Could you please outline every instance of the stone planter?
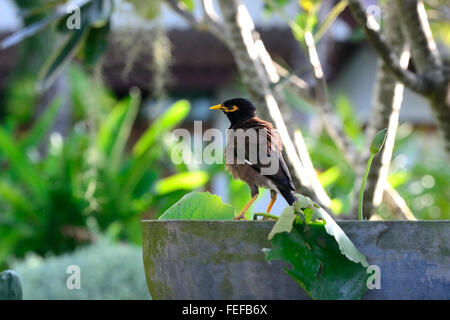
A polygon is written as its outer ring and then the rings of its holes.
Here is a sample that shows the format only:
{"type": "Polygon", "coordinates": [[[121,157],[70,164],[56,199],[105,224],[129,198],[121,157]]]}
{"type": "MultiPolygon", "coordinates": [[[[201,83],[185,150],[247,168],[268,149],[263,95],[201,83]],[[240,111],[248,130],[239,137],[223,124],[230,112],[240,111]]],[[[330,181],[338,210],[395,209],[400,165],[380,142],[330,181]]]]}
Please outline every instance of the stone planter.
{"type": "MultiPolygon", "coordinates": [[[[148,221],[142,221],[143,237],[143,256],[147,283],[150,293],[154,299],[309,299],[305,292],[282,270],[283,262],[275,261],[270,264],[265,261],[262,249],[272,247],[266,237],[275,222],[269,221],[148,221]]],[[[450,299],[450,221],[339,221],[340,226],[363,254],[367,257],[369,264],[379,266],[381,275],[381,288],[368,291],[363,299],[450,299]]]]}

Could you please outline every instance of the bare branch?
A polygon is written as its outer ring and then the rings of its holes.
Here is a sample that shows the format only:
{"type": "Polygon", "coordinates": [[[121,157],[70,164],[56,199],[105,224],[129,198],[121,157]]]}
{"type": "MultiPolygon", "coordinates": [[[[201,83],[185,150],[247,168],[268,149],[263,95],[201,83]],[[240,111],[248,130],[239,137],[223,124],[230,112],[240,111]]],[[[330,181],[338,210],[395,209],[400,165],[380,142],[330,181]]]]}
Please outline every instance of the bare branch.
{"type": "Polygon", "coordinates": [[[378,32],[379,26],[373,17],[368,18],[359,0],[349,0],[349,6],[356,21],[364,30],[367,38],[387,67],[396,77],[399,81],[405,84],[408,88],[421,94],[428,94],[431,89],[429,82],[413,73],[401,67],[398,57],[393,52],[386,42],[383,36],[378,32]]]}
{"type": "Polygon", "coordinates": [[[407,205],[403,198],[399,195],[395,189],[390,186],[390,184],[386,183],[385,188],[383,194],[383,200],[384,202],[396,219],[403,220],[417,220],[407,205]]]}
{"type": "Polygon", "coordinates": [[[417,70],[422,73],[431,85],[431,91],[427,95],[437,120],[439,128],[444,138],[445,146],[448,156],[450,156],[450,87],[449,83],[450,77],[450,71],[443,63],[434,41],[428,21],[427,15],[422,1],[418,0],[398,0],[395,2],[397,9],[397,14],[402,24],[403,29],[410,46],[412,56],[417,70]]]}
{"type": "Polygon", "coordinates": [[[324,75],[317,51],[314,39],[311,33],[307,32],[305,35],[305,42],[307,49],[307,57],[313,69],[313,74],[316,80],[315,93],[316,101],[315,103],[317,110],[328,133],[341,152],[346,158],[349,163],[354,164],[359,157],[359,153],[344,131],[342,123],[338,118],[332,108],[329,97],[327,84],[324,75]]]}
{"type": "Polygon", "coordinates": [[[308,83],[296,75],[294,74],[290,74],[290,72],[280,65],[273,60],[273,65],[274,65],[279,75],[285,78],[274,84],[276,86],[284,85],[288,88],[294,92],[300,97],[308,102],[313,103],[315,99],[314,95],[314,91],[308,83]]]}
{"type": "Polygon", "coordinates": [[[210,32],[216,36],[219,40],[226,44],[227,40],[226,39],[225,33],[225,29],[223,25],[215,11],[213,5],[212,0],[202,0],[201,2],[203,10],[204,18],[210,32]]]}
{"type": "MultiPolygon", "coordinates": [[[[402,12],[398,17],[403,25],[406,36],[410,45],[411,53],[416,67],[421,74],[428,74],[430,71],[434,73],[437,69],[440,71],[442,67],[442,61],[435,42],[433,38],[425,9],[422,1],[412,0],[396,0],[397,12],[402,12]]],[[[434,74],[432,78],[437,77],[434,74]]]]}

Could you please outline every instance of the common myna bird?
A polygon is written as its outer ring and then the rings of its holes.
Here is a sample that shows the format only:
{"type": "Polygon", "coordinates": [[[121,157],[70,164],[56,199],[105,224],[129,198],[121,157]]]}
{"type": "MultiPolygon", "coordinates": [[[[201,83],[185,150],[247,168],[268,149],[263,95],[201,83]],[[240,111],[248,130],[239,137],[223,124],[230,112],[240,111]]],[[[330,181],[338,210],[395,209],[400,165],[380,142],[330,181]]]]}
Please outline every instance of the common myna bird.
{"type": "Polygon", "coordinates": [[[210,107],[210,109],[223,111],[231,123],[227,134],[227,138],[225,150],[225,167],[235,179],[238,178],[247,183],[250,189],[252,198],[244,207],[235,219],[238,220],[244,218],[245,213],[256,199],[259,193],[258,186],[271,190],[271,200],[265,212],[269,214],[276,200],[277,193],[280,193],[291,206],[296,200],[294,193],[295,189],[291,177],[281,152],[282,148],[280,137],[272,124],[256,117],[256,107],[249,101],[243,98],[237,98],[228,100],[220,104],[210,107]],[[252,131],[256,133],[257,139],[245,138],[243,143],[238,143],[236,136],[237,131],[244,132],[244,135],[252,131]],[[267,161],[268,157],[272,161],[269,165],[267,161]],[[244,160],[239,158],[240,154],[244,156],[244,160]]]}

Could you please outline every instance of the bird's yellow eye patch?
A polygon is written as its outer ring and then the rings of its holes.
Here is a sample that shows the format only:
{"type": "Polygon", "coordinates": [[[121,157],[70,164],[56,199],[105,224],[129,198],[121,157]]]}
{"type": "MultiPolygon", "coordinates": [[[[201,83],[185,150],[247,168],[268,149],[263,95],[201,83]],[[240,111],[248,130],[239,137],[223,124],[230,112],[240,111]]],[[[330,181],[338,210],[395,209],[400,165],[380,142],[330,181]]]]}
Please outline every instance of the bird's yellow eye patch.
{"type": "Polygon", "coordinates": [[[236,105],[232,105],[234,106],[228,107],[223,111],[228,112],[234,112],[238,110],[239,109],[236,105]]]}

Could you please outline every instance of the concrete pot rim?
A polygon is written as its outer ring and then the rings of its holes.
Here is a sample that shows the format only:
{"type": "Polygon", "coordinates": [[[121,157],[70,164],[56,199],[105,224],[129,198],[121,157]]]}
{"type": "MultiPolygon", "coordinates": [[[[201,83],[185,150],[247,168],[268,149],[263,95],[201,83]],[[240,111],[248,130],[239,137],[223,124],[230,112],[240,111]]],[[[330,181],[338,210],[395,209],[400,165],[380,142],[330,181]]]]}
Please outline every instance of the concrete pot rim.
{"type": "MultiPolygon", "coordinates": [[[[220,223],[225,224],[229,223],[231,224],[240,223],[276,223],[272,220],[267,220],[263,221],[259,220],[241,220],[237,221],[231,220],[160,220],[144,219],[140,221],[142,224],[161,223],[180,223],[184,222],[197,223],[220,223]]],[[[450,223],[450,220],[418,220],[414,221],[412,220],[382,220],[374,221],[366,220],[362,221],[358,220],[335,220],[339,224],[345,224],[349,223],[366,224],[366,223],[373,224],[386,224],[384,223],[393,224],[411,224],[434,223],[450,223]]]]}
{"type": "MultiPolygon", "coordinates": [[[[267,262],[261,249],[271,247],[267,236],[276,221],[193,220],[153,220],[143,219],[141,223],[143,235],[143,258],[148,287],[154,299],[309,299],[306,293],[284,271],[285,265],[280,261],[267,262]]],[[[371,290],[365,295],[364,299],[449,299],[450,291],[449,273],[448,269],[450,236],[450,220],[391,221],[376,221],[342,220],[337,222],[359,250],[365,255],[369,264],[378,266],[382,273],[380,290],[371,290]]]]}

